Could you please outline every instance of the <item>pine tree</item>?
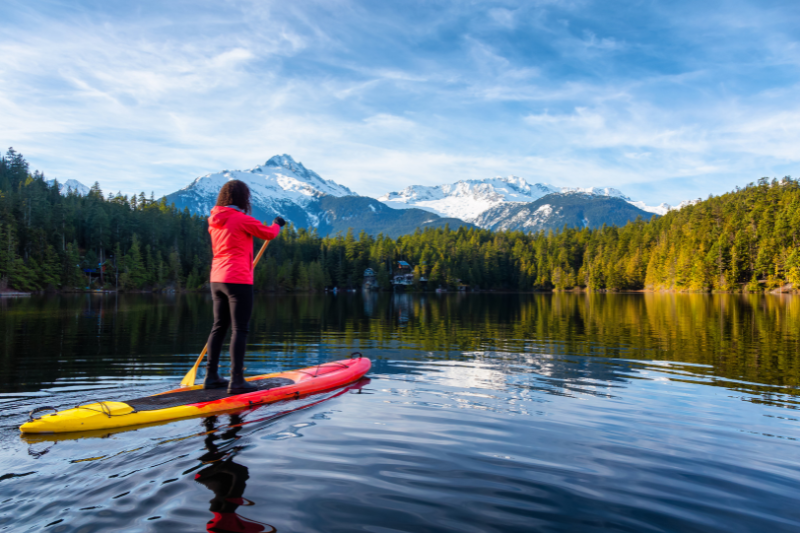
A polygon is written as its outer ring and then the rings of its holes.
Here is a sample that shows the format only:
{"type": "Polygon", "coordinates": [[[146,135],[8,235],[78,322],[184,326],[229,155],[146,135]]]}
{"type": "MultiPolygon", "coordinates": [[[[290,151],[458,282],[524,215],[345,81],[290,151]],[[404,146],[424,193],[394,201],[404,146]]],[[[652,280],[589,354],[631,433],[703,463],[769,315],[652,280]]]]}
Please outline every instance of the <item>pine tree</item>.
{"type": "Polygon", "coordinates": [[[125,257],[125,271],[120,277],[120,284],[127,289],[142,289],[147,281],[147,274],[142,257],[138,236],[134,233],[132,244],[128,253],[125,257]]]}
{"type": "Polygon", "coordinates": [[[180,257],[176,248],[173,248],[168,257],[169,281],[174,284],[176,289],[180,289],[184,282],[183,272],[181,264],[180,257]]]}
{"type": "Polygon", "coordinates": [[[48,244],[45,255],[40,265],[40,269],[38,277],[38,284],[44,288],[49,289],[58,289],[61,284],[61,261],[53,246],[48,244]]]}
{"type": "Polygon", "coordinates": [[[69,288],[75,288],[81,286],[83,282],[83,275],[80,269],[80,256],[77,244],[73,242],[67,244],[62,265],[61,282],[61,286],[69,288]]]}
{"type": "Polygon", "coordinates": [[[298,267],[298,272],[296,286],[297,290],[306,291],[310,289],[310,281],[308,269],[305,263],[300,263],[298,267]]]}

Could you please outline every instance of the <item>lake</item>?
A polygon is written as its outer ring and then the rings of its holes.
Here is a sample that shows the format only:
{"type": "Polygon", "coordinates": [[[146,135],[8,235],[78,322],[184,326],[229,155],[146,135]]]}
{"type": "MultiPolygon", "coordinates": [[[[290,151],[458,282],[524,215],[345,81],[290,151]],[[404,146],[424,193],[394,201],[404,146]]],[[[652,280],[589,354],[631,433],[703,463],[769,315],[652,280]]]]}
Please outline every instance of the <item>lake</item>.
{"type": "Polygon", "coordinates": [[[21,437],[18,428],[32,409],[44,406],[68,407],[103,399],[126,400],[176,387],[204,345],[212,323],[211,298],[204,294],[56,295],[0,300],[0,449],[0,531],[95,532],[123,531],[436,532],[666,531],[705,532],[797,531],[800,527],[800,411],[800,298],[792,296],[671,294],[343,294],[335,295],[258,295],[248,343],[248,375],[293,369],[343,358],[358,350],[374,362],[368,378],[343,389],[218,417],[188,419],[140,429],[63,439],[53,436],[21,437]]]}

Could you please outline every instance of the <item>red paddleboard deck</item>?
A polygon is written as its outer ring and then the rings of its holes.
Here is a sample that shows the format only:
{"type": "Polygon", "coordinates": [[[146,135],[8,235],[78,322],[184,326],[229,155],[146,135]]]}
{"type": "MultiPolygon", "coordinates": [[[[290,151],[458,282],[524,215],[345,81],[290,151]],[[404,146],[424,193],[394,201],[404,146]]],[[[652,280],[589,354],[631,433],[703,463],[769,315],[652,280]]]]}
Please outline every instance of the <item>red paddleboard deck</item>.
{"type": "MultiPolygon", "coordinates": [[[[231,395],[224,389],[204,390],[202,385],[178,389],[155,395],[121,402],[106,401],[80,406],[50,414],[44,413],[35,418],[36,410],[31,415],[30,420],[19,428],[24,433],[58,433],[127,427],[214,413],[290,399],[343,386],[362,378],[370,370],[371,362],[359,354],[359,358],[337,361],[298,370],[252,377],[246,380],[258,388],[248,393],[231,395]]],[[[54,408],[40,408],[54,411],[54,408]]]]}

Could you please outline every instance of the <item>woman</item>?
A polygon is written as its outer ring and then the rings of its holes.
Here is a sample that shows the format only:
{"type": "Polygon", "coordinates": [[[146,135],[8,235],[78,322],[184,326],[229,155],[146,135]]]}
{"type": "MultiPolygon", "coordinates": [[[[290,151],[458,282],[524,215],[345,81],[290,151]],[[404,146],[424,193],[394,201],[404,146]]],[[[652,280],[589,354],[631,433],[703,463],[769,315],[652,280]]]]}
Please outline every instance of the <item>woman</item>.
{"type": "Polygon", "coordinates": [[[207,372],[204,382],[204,389],[227,388],[229,393],[237,394],[257,389],[244,380],[244,359],[248,327],[253,305],[253,237],[268,240],[274,239],[285,224],[281,217],[276,217],[269,227],[249,215],[251,211],[249,187],[243,182],[238,180],[230,180],[222,187],[208,221],[212,243],[213,259],[210,278],[214,315],[214,322],[208,342],[207,372]],[[224,339],[231,324],[232,328],[231,345],[231,379],[229,383],[218,375],[218,365],[224,339]]]}

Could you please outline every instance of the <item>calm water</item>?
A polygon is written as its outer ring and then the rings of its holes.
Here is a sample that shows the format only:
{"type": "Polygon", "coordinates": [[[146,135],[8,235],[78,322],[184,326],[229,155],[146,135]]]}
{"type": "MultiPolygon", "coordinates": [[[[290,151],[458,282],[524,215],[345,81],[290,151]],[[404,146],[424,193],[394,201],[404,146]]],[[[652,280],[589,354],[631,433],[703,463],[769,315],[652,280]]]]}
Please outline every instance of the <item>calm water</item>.
{"type": "Polygon", "coordinates": [[[94,532],[183,531],[375,532],[686,531],[797,531],[800,526],[800,411],[800,298],[687,295],[378,295],[259,296],[249,339],[248,374],[278,371],[339,359],[358,349],[374,361],[368,379],[345,389],[216,418],[192,419],[132,431],[91,435],[78,439],[22,438],[17,430],[31,409],[46,405],[66,407],[101,399],[122,400],[174,388],[201,350],[211,324],[210,300],[203,295],[82,295],[0,300],[0,531],[94,532]]]}

